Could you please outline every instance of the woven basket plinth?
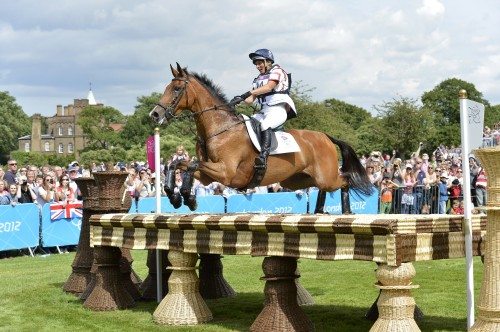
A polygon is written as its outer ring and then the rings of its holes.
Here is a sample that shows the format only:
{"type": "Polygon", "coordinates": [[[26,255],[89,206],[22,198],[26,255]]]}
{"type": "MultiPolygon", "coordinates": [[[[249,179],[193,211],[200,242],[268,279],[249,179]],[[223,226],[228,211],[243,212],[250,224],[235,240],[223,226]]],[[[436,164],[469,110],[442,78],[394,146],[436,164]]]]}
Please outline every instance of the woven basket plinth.
{"type": "Polygon", "coordinates": [[[171,250],[168,254],[168,258],[172,266],[170,268],[172,272],[168,281],[169,292],[161,302],[153,314],[154,321],[159,324],[178,325],[191,325],[203,323],[212,320],[212,314],[199,292],[199,281],[195,271],[195,267],[198,256],[195,254],[185,253],[171,250]]]}
{"type": "Polygon", "coordinates": [[[377,302],[378,312],[379,316],[370,330],[372,332],[377,332],[388,331],[395,332],[420,331],[420,330],[414,319],[415,303],[410,290],[419,286],[412,285],[411,280],[415,275],[415,270],[411,263],[404,263],[397,267],[388,266],[384,264],[380,264],[377,270],[377,276],[378,282],[377,287],[381,289],[380,295],[377,302]]]}
{"type": "MultiPolygon", "coordinates": [[[[140,287],[140,291],[142,295],[142,299],[148,301],[153,301],[157,299],[157,279],[156,250],[152,249],[148,251],[147,264],[149,271],[147,276],[142,283],[140,287]]],[[[168,292],[168,279],[171,273],[170,269],[166,269],[170,264],[168,260],[168,251],[164,250],[160,250],[161,254],[162,288],[162,293],[161,298],[164,298],[168,292]]]]}
{"type": "Polygon", "coordinates": [[[94,257],[94,260],[90,270],[90,279],[84,291],[80,296],[81,300],[85,301],[92,292],[96,284],[96,276],[97,266],[94,257]]]}
{"type": "Polygon", "coordinates": [[[200,254],[199,274],[200,286],[200,292],[203,298],[208,299],[215,299],[227,297],[235,297],[236,293],[229,284],[223,277],[223,267],[220,254],[200,254]]]}
{"type": "Polygon", "coordinates": [[[95,247],[94,252],[97,269],[95,275],[95,286],[84,302],[84,307],[96,311],[106,311],[129,308],[135,305],[134,300],[124,287],[122,283],[122,274],[120,270],[120,264],[121,252],[119,248],[111,247],[95,247]]]}
{"type": "Polygon", "coordinates": [[[487,177],[487,207],[488,221],[486,227],[484,261],[484,269],[478,305],[478,312],[476,321],[470,330],[476,332],[481,331],[500,331],[500,147],[479,149],[474,151],[479,158],[485,170],[487,177]]]}
{"type": "Polygon", "coordinates": [[[87,209],[83,209],[81,228],[76,254],[72,264],[72,272],[63,286],[63,291],[79,295],[84,292],[91,278],[90,271],[93,260],[93,248],[90,247],[90,227],[89,220],[92,213],[87,209]]]}
{"type": "Polygon", "coordinates": [[[110,211],[121,211],[119,212],[127,211],[131,207],[122,206],[122,200],[124,189],[125,191],[124,185],[125,181],[128,176],[127,172],[108,171],[110,172],[96,172],[92,174],[95,179],[98,187],[99,194],[98,197],[99,200],[98,205],[94,210],[106,211],[110,214],[110,211]]]}
{"type": "Polygon", "coordinates": [[[265,300],[265,305],[263,309],[251,326],[250,331],[260,332],[269,331],[314,331],[314,326],[297,302],[297,290],[295,282],[296,277],[295,272],[297,268],[296,258],[274,257],[265,257],[262,265],[266,282],[264,290],[265,300]]]}
{"type": "MultiPolygon", "coordinates": [[[[296,286],[297,290],[297,301],[299,305],[304,306],[310,305],[314,305],[314,300],[310,293],[300,284],[299,279],[300,278],[296,278],[295,281],[296,286]]],[[[300,276],[300,272],[298,266],[295,272],[295,276],[300,276]]]]}

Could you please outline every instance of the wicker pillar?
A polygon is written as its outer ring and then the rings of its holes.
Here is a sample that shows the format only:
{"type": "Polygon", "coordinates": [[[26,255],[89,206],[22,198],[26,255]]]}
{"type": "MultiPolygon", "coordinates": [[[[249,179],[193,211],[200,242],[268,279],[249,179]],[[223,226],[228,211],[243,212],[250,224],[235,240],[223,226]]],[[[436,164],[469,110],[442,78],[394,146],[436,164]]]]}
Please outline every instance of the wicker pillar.
{"type": "Polygon", "coordinates": [[[84,307],[96,311],[107,311],[119,309],[125,309],[135,305],[134,300],[124,287],[122,283],[122,274],[120,270],[120,264],[121,252],[119,248],[113,247],[94,247],[94,253],[97,269],[95,276],[96,283],[92,291],[84,302],[84,307]]]}
{"type": "Polygon", "coordinates": [[[485,169],[488,178],[487,199],[488,222],[486,228],[484,264],[484,269],[478,305],[478,312],[477,319],[472,327],[470,331],[478,332],[487,331],[500,331],[500,148],[491,148],[479,149],[475,151],[485,169]]]}
{"type": "Polygon", "coordinates": [[[159,324],[180,325],[191,325],[203,323],[212,320],[212,314],[201,296],[199,292],[199,281],[195,271],[195,266],[198,258],[197,254],[186,253],[170,250],[168,254],[168,258],[172,266],[168,268],[172,270],[171,276],[168,281],[169,292],[161,302],[153,314],[154,321],[159,324]]]}
{"type": "Polygon", "coordinates": [[[297,264],[297,259],[288,257],[273,257],[265,257],[262,265],[266,282],[264,290],[265,298],[265,306],[250,328],[250,331],[260,332],[293,331],[313,331],[314,327],[312,323],[297,303],[297,289],[295,284],[297,264]]]}
{"type": "Polygon", "coordinates": [[[420,331],[414,319],[415,302],[411,294],[411,289],[418,288],[418,285],[412,285],[411,280],[415,275],[415,269],[411,263],[404,263],[398,267],[394,267],[383,264],[380,264],[376,272],[378,281],[377,286],[381,290],[377,305],[378,305],[379,317],[370,330],[371,332],[392,331],[420,331]]]}
{"type": "MultiPolygon", "coordinates": [[[[302,306],[305,305],[314,305],[314,300],[310,293],[299,283],[299,278],[295,278],[295,283],[297,290],[297,300],[298,304],[302,306]]],[[[298,266],[294,274],[299,277],[300,277],[300,272],[298,266]]]]}
{"type": "Polygon", "coordinates": [[[229,284],[223,277],[223,267],[220,254],[200,254],[199,274],[200,284],[200,292],[204,299],[215,299],[227,297],[232,297],[236,296],[236,293],[229,284]]]}
{"type": "Polygon", "coordinates": [[[89,220],[91,215],[93,214],[92,209],[96,206],[98,196],[97,187],[94,179],[90,177],[78,178],[75,180],[81,192],[83,201],[83,212],[79,240],[75,257],[72,264],[72,272],[63,287],[64,291],[78,295],[84,292],[91,278],[90,272],[93,260],[93,248],[90,247],[90,227],[89,220]]]}
{"type": "MultiPolygon", "coordinates": [[[[143,282],[140,287],[140,291],[144,300],[153,301],[157,299],[157,276],[156,253],[156,249],[152,249],[148,251],[147,264],[149,271],[147,276],[143,282]]],[[[170,265],[168,258],[168,251],[164,250],[161,250],[161,256],[162,286],[162,298],[164,298],[168,292],[168,279],[172,271],[166,267],[170,265]]]]}

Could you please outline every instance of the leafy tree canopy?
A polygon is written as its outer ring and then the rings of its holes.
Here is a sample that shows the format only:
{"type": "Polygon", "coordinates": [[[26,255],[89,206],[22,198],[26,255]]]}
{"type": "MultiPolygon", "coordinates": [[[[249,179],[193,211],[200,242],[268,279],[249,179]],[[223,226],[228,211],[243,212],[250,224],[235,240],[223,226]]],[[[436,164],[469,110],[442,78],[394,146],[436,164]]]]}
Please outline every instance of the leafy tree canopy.
{"type": "Polygon", "coordinates": [[[88,149],[104,149],[116,145],[119,141],[119,135],[111,126],[111,124],[122,123],[125,118],[119,111],[112,107],[87,106],[80,112],[77,122],[81,127],[83,132],[86,136],[88,141],[88,149]]]}
{"type": "Polygon", "coordinates": [[[15,98],[9,95],[9,93],[5,91],[0,91],[0,131],[2,134],[2,139],[0,139],[0,155],[8,155],[10,152],[18,149],[18,138],[22,136],[27,135],[31,132],[31,120],[17,103],[15,98]]]}

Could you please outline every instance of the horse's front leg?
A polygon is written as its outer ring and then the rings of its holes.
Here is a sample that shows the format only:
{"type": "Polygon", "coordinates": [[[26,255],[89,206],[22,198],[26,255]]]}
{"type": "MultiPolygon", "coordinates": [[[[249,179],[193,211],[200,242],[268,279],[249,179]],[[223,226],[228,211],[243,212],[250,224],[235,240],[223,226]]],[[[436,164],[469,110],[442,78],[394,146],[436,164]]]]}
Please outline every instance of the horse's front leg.
{"type": "Polygon", "coordinates": [[[165,170],[165,182],[164,189],[170,202],[175,209],[179,208],[182,204],[182,199],[180,193],[175,192],[175,171],[179,162],[174,160],[165,170]]]}
{"type": "Polygon", "coordinates": [[[184,200],[184,204],[188,206],[191,211],[196,210],[197,206],[196,195],[191,193],[193,185],[194,176],[194,172],[198,169],[198,162],[194,161],[189,164],[183,176],[182,187],[181,185],[180,192],[184,200]]]}

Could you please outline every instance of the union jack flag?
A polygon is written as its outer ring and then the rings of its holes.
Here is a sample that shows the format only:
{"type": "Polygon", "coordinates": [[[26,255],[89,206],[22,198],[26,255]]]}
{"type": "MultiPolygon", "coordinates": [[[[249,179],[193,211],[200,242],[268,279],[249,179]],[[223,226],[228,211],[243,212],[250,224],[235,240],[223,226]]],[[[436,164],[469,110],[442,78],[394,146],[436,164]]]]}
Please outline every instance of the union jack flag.
{"type": "Polygon", "coordinates": [[[64,218],[69,219],[78,218],[82,218],[82,201],[74,201],[76,202],[58,203],[54,203],[50,204],[51,218],[52,221],[62,219],[64,218]]]}

